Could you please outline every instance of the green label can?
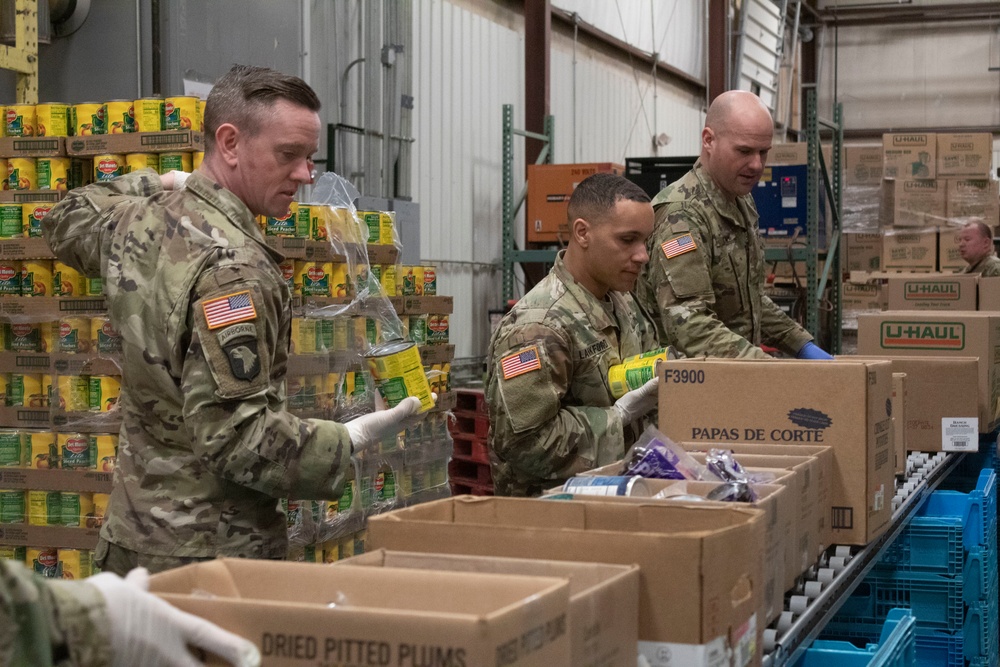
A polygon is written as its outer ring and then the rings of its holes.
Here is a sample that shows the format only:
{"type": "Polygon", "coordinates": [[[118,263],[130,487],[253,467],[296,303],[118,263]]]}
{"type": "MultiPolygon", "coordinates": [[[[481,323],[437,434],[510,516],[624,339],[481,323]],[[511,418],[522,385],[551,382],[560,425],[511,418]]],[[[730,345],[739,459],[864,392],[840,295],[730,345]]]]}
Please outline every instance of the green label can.
{"type": "Polygon", "coordinates": [[[22,490],[0,490],[0,524],[23,524],[25,521],[25,492],[22,490]]]}
{"type": "Polygon", "coordinates": [[[2,204],[0,207],[0,238],[15,238],[24,236],[23,215],[21,204],[2,204]]]}
{"type": "Polygon", "coordinates": [[[381,233],[381,216],[380,212],[374,211],[359,211],[358,214],[361,218],[364,225],[363,230],[367,230],[367,235],[366,242],[370,244],[376,244],[380,243],[381,233]]]}
{"type": "Polygon", "coordinates": [[[409,315],[409,334],[410,338],[414,343],[421,344],[428,342],[427,337],[427,333],[428,315],[409,315]]]}
{"type": "Polygon", "coordinates": [[[0,467],[24,467],[26,457],[25,452],[22,446],[22,437],[19,431],[11,429],[4,429],[0,431],[0,467]]]}
{"type": "Polygon", "coordinates": [[[90,493],[67,492],[63,491],[60,499],[61,513],[60,525],[75,527],[87,527],[87,523],[88,517],[93,519],[94,507],[92,496],[90,493]]]}
{"type": "MultiPolygon", "coordinates": [[[[20,546],[0,546],[0,560],[7,560],[22,563],[26,563],[26,547],[20,546]]],[[[1,490],[0,493],[4,493],[1,490]]]]}
{"type": "Polygon", "coordinates": [[[28,490],[27,496],[28,524],[38,526],[56,526],[61,524],[62,520],[61,493],[52,491],[34,490],[28,490]]]}
{"type": "Polygon", "coordinates": [[[69,157],[41,157],[36,160],[37,185],[40,190],[67,190],[71,161],[69,157]]]}

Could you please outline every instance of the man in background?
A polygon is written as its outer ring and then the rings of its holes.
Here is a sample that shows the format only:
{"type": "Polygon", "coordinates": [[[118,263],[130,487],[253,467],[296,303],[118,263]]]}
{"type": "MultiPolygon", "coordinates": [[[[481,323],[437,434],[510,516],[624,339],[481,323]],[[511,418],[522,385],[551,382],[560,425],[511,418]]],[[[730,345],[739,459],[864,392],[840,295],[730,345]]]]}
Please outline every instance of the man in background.
{"type": "Polygon", "coordinates": [[[959,250],[963,260],[969,265],[961,271],[966,274],[977,274],[985,277],[1000,276],[1000,258],[996,257],[992,231],[989,226],[980,221],[973,221],[964,225],[958,237],[959,250]]]}

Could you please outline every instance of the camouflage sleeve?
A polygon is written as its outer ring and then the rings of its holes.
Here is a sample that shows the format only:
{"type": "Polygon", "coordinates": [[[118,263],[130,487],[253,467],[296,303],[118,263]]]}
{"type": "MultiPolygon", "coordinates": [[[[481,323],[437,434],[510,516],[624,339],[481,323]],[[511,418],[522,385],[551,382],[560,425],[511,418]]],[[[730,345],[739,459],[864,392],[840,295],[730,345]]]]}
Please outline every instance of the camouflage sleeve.
{"type": "Polygon", "coordinates": [[[624,455],[624,437],[621,418],[611,405],[597,406],[572,405],[573,398],[567,395],[574,373],[572,352],[566,333],[537,322],[517,328],[496,342],[488,379],[487,396],[491,414],[490,447],[515,470],[519,479],[537,482],[560,479],[618,460],[624,455]],[[537,354],[537,362],[524,367],[529,370],[504,369],[503,359],[531,349],[537,354]]]}
{"type": "Polygon", "coordinates": [[[34,667],[46,667],[50,665],[82,667],[108,667],[111,663],[108,621],[103,598],[97,590],[83,582],[67,582],[47,580],[35,575],[22,565],[11,561],[0,560],[0,665],[30,665],[34,667]]]}
{"type": "Polygon", "coordinates": [[[110,244],[109,219],[105,219],[105,214],[117,205],[137,204],[146,198],[163,191],[159,175],[153,169],[145,169],[118,178],[70,190],[65,198],[50,210],[42,220],[43,232],[54,254],[63,262],[89,276],[101,276],[101,244],[110,244]]]}
{"type": "Polygon", "coordinates": [[[704,239],[699,225],[690,224],[686,216],[692,214],[682,208],[665,206],[657,210],[658,226],[663,225],[665,233],[657,234],[649,252],[650,258],[646,273],[655,297],[659,320],[666,337],[665,343],[674,345],[688,357],[704,355],[715,357],[746,358],[769,358],[769,356],[745,338],[730,330],[716,315],[717,309],[727,307],[726,299],[739,299],[736,288],[723,288],[717,295],[711,272],[710,239],[704,239]]]}
{"type": "Polygon", "coordinates": [[[227,265],[206,270],[199,278],[188,314],[191,334],[183,365],[182,388],[185,396],[184,422],[194,435],[195,451],[208,459],[218,476],[272,496],[305,499],[327,499],[339,497],[346,476],[350,471],[351,441],[346,427],[332,421],[298,418],[284,410],[284,384],[274,381],[273,351],[289,343],[279,339],[279,322],[286,304],[281,287],[263,270],[242,265],[227,265]],[[234,307],[242,308],[242,316],[231,312],[234,307]]]}
{"type": "Polygon", "coordinates": [[[983,277],[993,277],[1000,276],[1000,260],[996,257],[988,257],[985,263],[983,270],[979,275],[983,277]]]}
{"type": "Polygon", "coordinates": [[[813,340],[813,336],[778,308],[768,296],[762,294],[761,338],[764,343],[794,357],[806,343],[813,340]]]}

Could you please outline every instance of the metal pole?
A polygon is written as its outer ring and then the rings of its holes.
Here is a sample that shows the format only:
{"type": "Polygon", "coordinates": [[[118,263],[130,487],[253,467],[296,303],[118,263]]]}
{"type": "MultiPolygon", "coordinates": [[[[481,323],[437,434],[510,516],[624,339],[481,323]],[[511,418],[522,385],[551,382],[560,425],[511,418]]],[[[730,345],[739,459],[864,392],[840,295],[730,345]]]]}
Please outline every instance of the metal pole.
{"type": "Polygon", "coordinates": [[[502,244],[502,260],[503,264],[502,293],[504,305],[513,297],[514,269],[513,262],[514,239],[513,233],[513,106],[506,103],[503,107],[502,154],[502,244]]]}

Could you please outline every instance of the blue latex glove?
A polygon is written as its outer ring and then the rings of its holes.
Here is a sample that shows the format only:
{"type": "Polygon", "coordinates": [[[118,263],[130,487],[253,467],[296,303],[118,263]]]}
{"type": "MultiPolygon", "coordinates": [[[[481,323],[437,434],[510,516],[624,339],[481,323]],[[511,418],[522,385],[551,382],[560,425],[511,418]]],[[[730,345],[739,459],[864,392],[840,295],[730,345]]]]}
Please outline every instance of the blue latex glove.
{"type": "Polygon", "coordinates": [[[831,360],[835,358],[810,341],[805,344],[799,351],[797,354],[797,359],[818,360],[831,360]]]}

